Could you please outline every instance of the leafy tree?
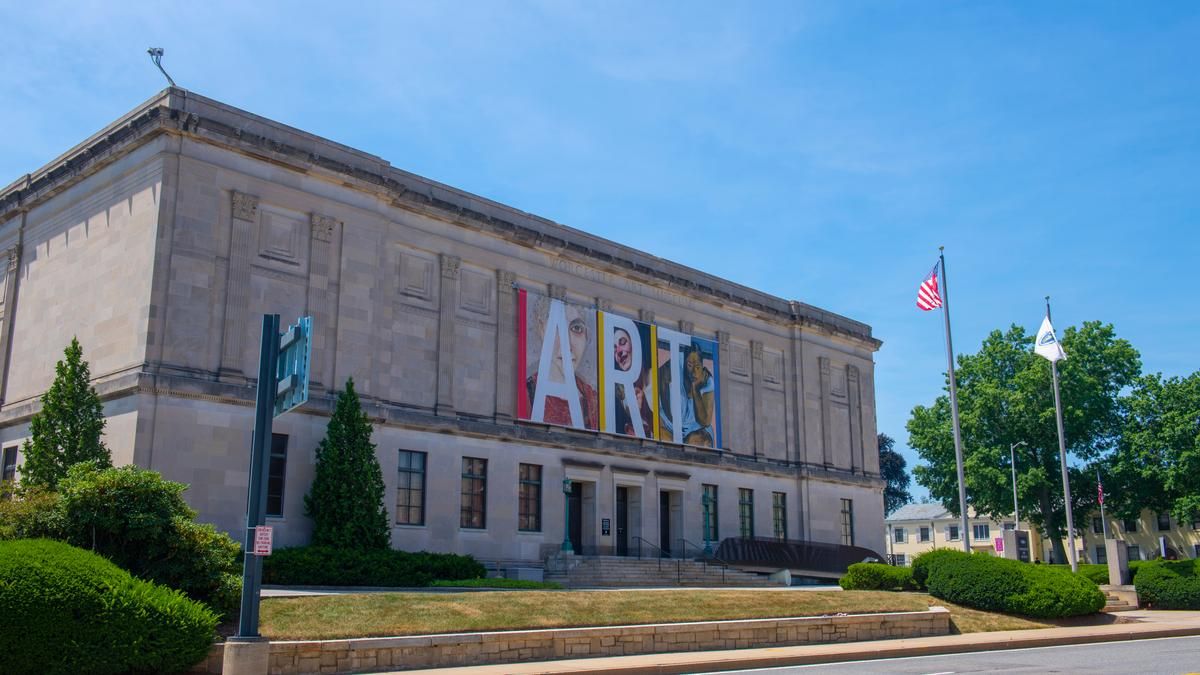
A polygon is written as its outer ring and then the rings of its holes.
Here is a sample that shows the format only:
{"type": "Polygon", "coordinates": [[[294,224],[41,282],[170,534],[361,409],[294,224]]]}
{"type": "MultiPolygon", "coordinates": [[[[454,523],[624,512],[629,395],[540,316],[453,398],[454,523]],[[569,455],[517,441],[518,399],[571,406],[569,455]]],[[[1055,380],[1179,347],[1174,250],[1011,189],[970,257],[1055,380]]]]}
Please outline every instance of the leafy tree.
{"type": "Polygon", "coordinates": [[[1106,464],[1106,491],[1111,496],[1106,505],[1119,517],[1136,517],[1143,508],[1170,512],[1180,522],[1190,522],[1200,517],[1200,371],[1185,377],[1163,378],[1160,373],[1141,377],[1124,400],[1126,416],[1118,447],[1106,464]]]}
{"type": "MultiPolygon", "coordinates": [[[[985,339],[978,353],[959,355],[956,372],[968,503],[980,514],[1000,518],[1011,515],[1012,501],[1009,445],[1024,441],[1017,454],[1018,496],[1022,517],[1037,526],[1053,543],[1056,560],[1067,559],[1061,541],[1066,530],[1050,362],[1031,352],[1032,337],[1016,324],[1006,332],[995,330],[985,339]]],[[[1058,363],[1067,451],[1083,461],[1095,460],[1115,447],[1121,431],[1123,415],[1119,393],[1140,375],[1140,356],[1128,341],[1117,338],[1111,325],[1086,321],[1080,328],[1070,327],[1060,336],[1068,358],[1058,363]]],[[[907,425],[911,445],[928,465],[915,467],[916,480],[952,512],[958,514],[959,503],[949,399],[943,394],[930,407],[916,406],[907,425]]],[[[1094,482],[1083,469],[1070,468],[1074,528],[1081,529],[1096,500],[1095,490],[1085,488],[1094,482]]]]}
{"type": "Polygon", "coordinates": [[[388,519],[383,503],[385,489],[381,471],[371,439],[372,429],[350,379],[344,391],[339,396],[325,436],[317,448],[315,474],[310,493],[305,498],[305,512],[314,522],[312,545],[351,549],[384,549],[390,547],[388,519]]]}
{"type": "Polygon", "coordinates": [[[877,438],[878,443],[880,474],[886,483],[884,493],[885,515],[889,515],[901,506],[912,501],[912,497],[908,490],[910,483],[910,478],[906,471],[906,461],[900,454],[894,450],[894,440],[886,434],[880,433],[877,438]]]}
{"type": "Polygon", "coordinates": [[[64,354],[65,359],[56,363],[56,378],[41,399],[42,409],[31,418],[30,427],[31,438],[23,445],[25,461],[21,468],[22,486],[54,489],[72,465],[82,462],[92,462],[101,467],[111,466],[110,452],[100,440],[105,424],[101,401],[91,384],[88,363],[82,359],[82,349],[77,339],[73,337],[64,354]]]}

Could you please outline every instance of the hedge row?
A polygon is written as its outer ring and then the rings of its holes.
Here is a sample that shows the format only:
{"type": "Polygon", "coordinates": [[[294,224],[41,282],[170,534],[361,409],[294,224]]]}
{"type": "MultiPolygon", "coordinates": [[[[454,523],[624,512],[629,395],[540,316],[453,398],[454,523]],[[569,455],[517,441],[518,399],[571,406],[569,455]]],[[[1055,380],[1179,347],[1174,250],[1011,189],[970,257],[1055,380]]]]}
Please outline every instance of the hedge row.
{"type": "Polygon", "coordinates": [[[185,671],[205,658],[214,638],[217,616],[200,602],[190,600],[180,592],[136,578],[100,556],[59,542],[47,540],[0,541],[0,614],[10,629],[0,631],[0,659],[5,673],[152,673],[185,671]]]}
{"type": "Polygon", "coordinates": [[[1085,577],[1061,569],[1000,558],[984,553],[971,554],[946,550],[926,562],[927,572],[926,584],[930,595],[955,603],[983,610],[1004,612],[1039,618],[1056,618],[1094,613],[1104,606],[1105,598],[1094,583],[1085,577]]]}
{"type": "Polygon", "coordinates": [[[1193,610],[1200,609],[1200,559],[1177,561],[1157,561],[1143,562],[1138,568],[1136,579],[1136,589],[1139,597],[1139,601],[1155,609],[1182,609],[1193,610]]]}
{"type": "Polygon", "coordinates": [[[433,580],[465,580],[485,577],[486,569],[471,556],[420,552],[412,553],[396,550],[357,551],[349,549],[309,546],[279,549],[264,559],[263,578],[265,583],[285,585],[414,587],[428,586],[433,580]]]}
{"type": "Polygon", "coordinates": [[[916,590],[917,586],[913,579],[912,569],[907,567],[889,565],[881,563],[856,563],[849,566],[847,574],[839,579],[839,585],[846,590],[881,590],[886,591],[901,590],[905,591],[916,590]]]}

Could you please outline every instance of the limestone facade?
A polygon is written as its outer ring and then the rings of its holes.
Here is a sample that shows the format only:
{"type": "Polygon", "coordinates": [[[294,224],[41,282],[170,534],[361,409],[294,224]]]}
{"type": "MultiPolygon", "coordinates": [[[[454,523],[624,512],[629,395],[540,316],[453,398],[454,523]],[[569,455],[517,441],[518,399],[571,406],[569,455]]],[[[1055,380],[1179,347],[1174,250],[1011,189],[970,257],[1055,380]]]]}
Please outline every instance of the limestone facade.
{"type": "Polygon", "coordinates": [[[384,160],[174,87],[163,91],[45,167],[0,190],[0,449],[19,446],[66,343],[78,335],[108,415],[106,439],[117,464],[134,462],[191,485],[186,497],[206,520],[242,537],[261,315],[277,312],[285,326],[304,314],[314,317],[311,402],[275,420],[275,433],[286,435],[286,458],[280,464],[276,545],[302,545],[310,534],[302,506],[335,392],[352,376],[372,420],[393,521],[399,483],[401,451],[426,453],[420,524],[397,524],[392,535],[396,547],[470,553],[487,560],[537,560],[564,540],[564,478],[576,482],[580,542],[587,551],[615,552],[619,501],[625,541],[702,543],[702,485],[716,485],[718,537],[738,536],[743,512],[752,511],[755,535],[771,537],[778,522],[773,492],[784,495],[786,537],[838,543],[846,539],[848,506],[854,543],[875,548],[885,539],[875,422],[873,355],[880,345],[868,326],[797,301],[786,301],[393,168],[384,160]],[[705,337],[720,345],[722,448],[706,449],[517,420],[517,289],[524,289],[705,337]],[[485,527],[460,527],[463,458],[486,459],[485,527]],[[520,464],[541,466],[536,528],[518,527],[520,464]],[[739,505],[739,489],[753,490],[752,506],[739,505]]]}

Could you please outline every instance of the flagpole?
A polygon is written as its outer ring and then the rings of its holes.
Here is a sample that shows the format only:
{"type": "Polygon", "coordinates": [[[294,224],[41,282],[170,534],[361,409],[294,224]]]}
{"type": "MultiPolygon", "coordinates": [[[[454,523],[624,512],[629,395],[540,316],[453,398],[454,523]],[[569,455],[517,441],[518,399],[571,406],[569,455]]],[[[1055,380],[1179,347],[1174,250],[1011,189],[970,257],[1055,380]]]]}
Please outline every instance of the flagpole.
{"type": "Polygon", "coordinates": [[[1104,506],[1102,485],[1100,477],[1100,473],[1098,468],[1096,468],[1099,500],[1102,516],[1102,526],[1103,536],[1106,541],[1109,537],[1108,526],[1104,506]]]}
{"type": "MultiPolygon", "coordinates": [[[[1078,571],[1078,563],[1075,549],[1072,508],[1065,448],[1065,438],[1061,404],[1059,380],[1056,360],[1051,361],[1054,392],[1061,468],[1064,494],[1064,501],[1066,516],[1066,527],[1069,546],[1068,555],[1073,573],[1078,571]]],[[[1046,319],[1051,320],[1049,296],[1046,296],[1046,319]]]]}
{"type": "Polygon", "coordinates": [[[942,306],[945,326],[953,433],[955,447],[956,465],[959,492],[961,527],[961,536],[964,552],[971,553],[963,461],[954,359],[950,327],[948,282],[944,258],[944,247],[939,247],[939,261],[942,279],[942,306]]]}

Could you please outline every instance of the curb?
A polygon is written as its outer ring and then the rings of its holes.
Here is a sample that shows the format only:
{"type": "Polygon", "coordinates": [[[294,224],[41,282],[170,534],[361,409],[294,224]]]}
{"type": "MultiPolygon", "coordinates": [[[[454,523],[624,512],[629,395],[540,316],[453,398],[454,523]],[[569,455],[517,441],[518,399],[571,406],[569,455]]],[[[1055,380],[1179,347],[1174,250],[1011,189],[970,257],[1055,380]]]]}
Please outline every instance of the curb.
{"type": "Polygon", "coordinates": [[[689,673],[782,667],[975,652],[1084,644],[1200,635],[1200,625],[1173,625],[1157,627],[1152,624],[1131,624],[1102,631],[1093,630],[1065,635],[1059,631],[1075,629],[1040,629],[948,636],[944,638],[918,638],[802,646],[704,652],[678,652],[665,654],[549,661],[534,663],[435,669],[403,672],[409,675],[432,673],[451,675],[458,673],[519,673],[523,675],[546,675],[552,673],[584,672],[617,675],[680,675],[689,673]]]}

